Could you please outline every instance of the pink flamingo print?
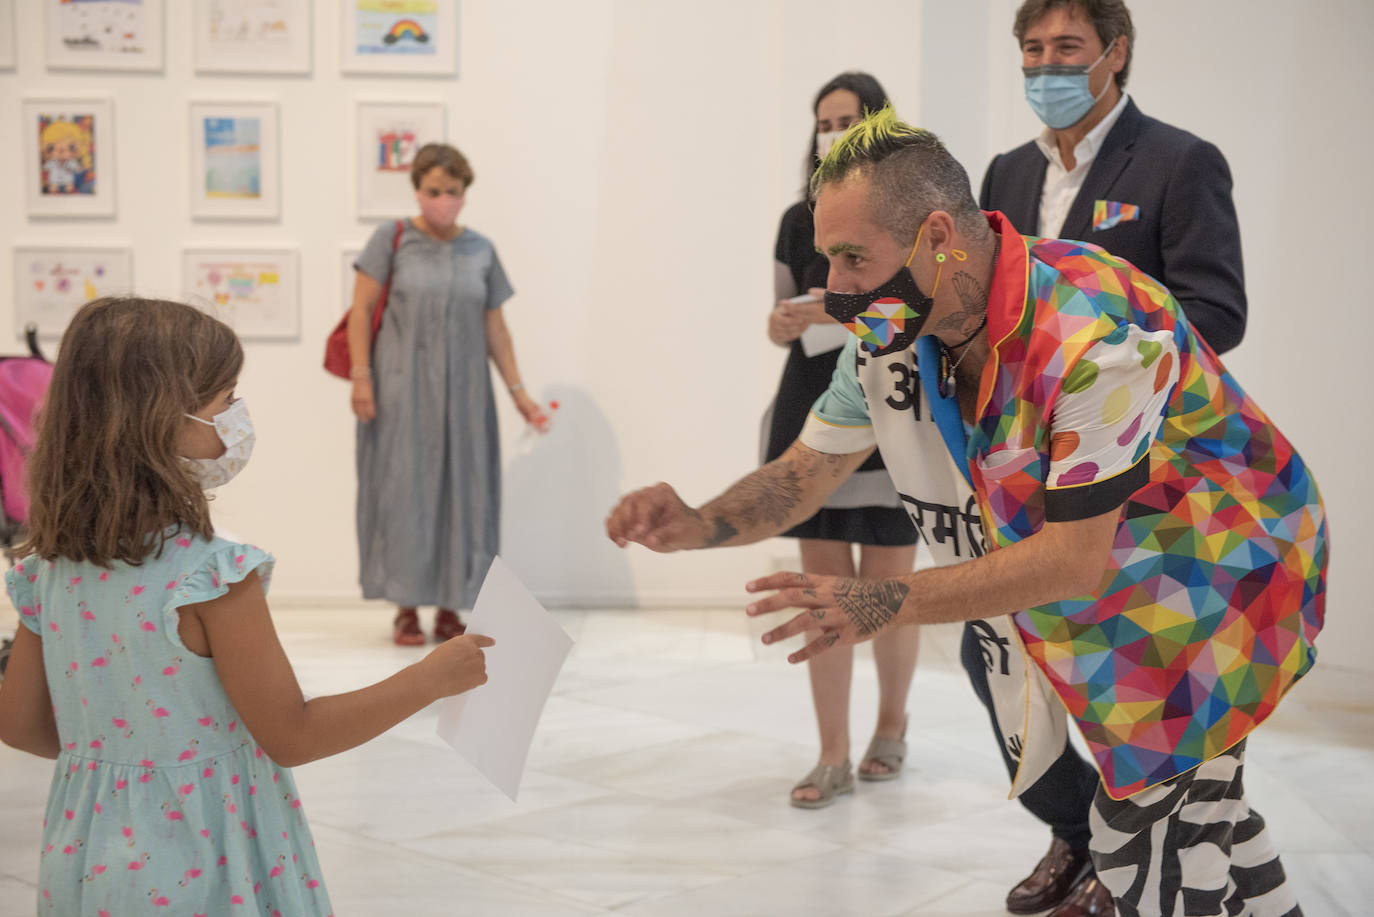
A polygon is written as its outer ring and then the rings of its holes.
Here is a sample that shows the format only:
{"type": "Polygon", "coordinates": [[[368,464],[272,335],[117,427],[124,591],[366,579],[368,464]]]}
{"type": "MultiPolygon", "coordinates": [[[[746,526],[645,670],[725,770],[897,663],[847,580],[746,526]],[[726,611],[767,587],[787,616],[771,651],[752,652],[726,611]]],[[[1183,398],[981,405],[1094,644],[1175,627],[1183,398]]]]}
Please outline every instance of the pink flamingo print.
{"type": "Polygon", "coordinates": [[[153,906],[163,907],[170,906],[171,902],[166,896],[160,895],[157,889],[155,887],[149,894],[153,906]]]}
{"type": "Polygon", "coordinates": [[[69,678],[79,670],[79,665],[75,660],[69,663],[67,674],[69,678]]]}
{"type": "Polygon", "coordinates": [[[223,866],[227,865],[227,855],[221,855],[218,860],[216,866],[223,866]]]}
{"type": "Polygon", "coordinates": [[[130,602],[135,598],[141,595],[145,591],[145,587],[141,585],[136,585],[131,588],[126,598],[126,604],[130,602]]]}
{"type": "Polygon", "coordinates": [[[117,795],[119,791],[127,788],[128,784],[128,779],[121,778],[116,781],[115,789],[112,793],[112,795],[117,795]]]}
{"type": "Polygon", "coordinates": [[[198,717],[197,722],[204,727],[210,727],[214,723],[213,716],[208,716],[198,717]]]}
{"type": "Polygon", "coordinates": [[[96,815],[103,814],[103,810],[102,806],[98,801],[94,805],[94,811],[96,815]]]}
{"type": "Polygon", "coordinates": [[[212,766],[207,766],[204,770],[202,774],[203,778],[207,779],[213,777],[215,770],[212,766]]]}
{"type": "Polygon", "coordinates": [[[200,831],[201,836],[204,838],[209,839],[211,835],[210,829],[206,828],[202,828],[200,831]]]}
{"type": "Polygon", "coordinates": [[[151,858],[149,852],[143,852],[139,858],[129,863],[128,870],[133,871],[141,870],[144,866],[151,858]]]}
{"type": "Polygon", "coordinates": [[[137,688],[141,686],[142,680],[141,675],[136,675],[131,684],[133,688],[137,688]]]}
{"type": "Polygon", "coordinates": [[[177,656],[174,660],[174,664],[163,668],[161,673],[165,676],[173,676],[178,674],[182,661],[181,657],[177,656]]]}
{"type": "Polygon", "coordinates": [[[126,846],[132,847],[134,843],[134,832],[132,826],[124,826],[121,830],[122,835],[126,838],[127,843],[126,846]]]}
{"type": "Polygon", "coordinates": [[[190,881],[198,877],[202,874],[202,870],[195,868],[190,868],[185,871],[183,878],[179,883],[180,887],[185,887],[190,881]]]}
{"type": "Polygon", "coordinates": [[[121,653],[125,651],[125,648],[121,640],[118,635],[111,633],[112,642],[113,642],[121,653]]]}
{"type": "Polygon", "coordinates": [[[32,606],[21,606],[20,610],[21,616],[29,617],[36,616],[37,613],[32,606]]]}
{"type": "Polygon", "coordinates": [[[89,744],[89,748],[95,750],[99,750],[103,749],[103,741],[105,738],[102,733],[97,739],[93,739],[89,744]]]}
{"type": "Polygon", "coordinates": [[[67,586],[68,593],[72,593],[79,584],[83,581],[81,576],[77,576],[70,579],[67,586]]]}
{"type": "Polygon", "coordinates": [[[85,600],[81,600],[77,604],[79,615],[83,620],[94,621],[96,618],[93,612],[89,609],[88,604],[85,600]]]}
{"type": "Polygon", "coordinates": [[[141,630],[145,632],[156,632],[157,626],[151,621],[147,620],[145,612],[139,611],[136,616],[141,630]]]}
{"type": "Polygon", "coordinates": [[[49,625],[50,631],[56,633],[60,633],[60,628],[58,624],[54,621],[49,621],[49,625]]]}
{"type": "Polygon", "coordinates": [[[110,911],[103,909],[98,910],[98,917],[111,917],[110,911]]]}
{"type": "Polygon", "coordinates": [[[90,667],[96,668],[105,667],[107,664],[107,660],[105,656],[100,656],[93,659],[90,663],[90,667]]]}
{"type": "Polygon", "coordinates": [[[166,812],[165,818],[170,821],[184,821],[184,817],[183,813],[177,810],[171,810],[166,812]]]}
{"type": "Polygon", "coordinates": [[[237,723],[236,719],[230,722],[228,728],[228,732],[232,733],[235,730],[237,723]]]}
{"type": "Polygon", "coordinates": [[[70,821],[74,819],[75,813],[73,810],[67,809],[63,811],[66,820],[70,821]]]}
{"type": "Polygon", "coordinates": [[[191,759],[195,757],[195,751],[192,749],[187,749],[178,754],[178,762],[183,762],[191,759]]]}
{"type": "Polygon", "coordinates": [[[77,853],[80,848],[84,845],[84,841],[78,838],[75,844],[69,844],[64,846],[62,852],[67,855],[71,855],[77,853]]]}
{"type": "Polygon", "coordinates": [[[176,544],[181,547],[186,548],[190,547],[191,543],[192,543],[190,538],[184,536],[176,538],[176,544]]]}
{"type": "Polygon", "coordinates": [[[230,897],[230,903],[234,905],[239,905],[244,903],[244,899],[241,895],[235,894],[230,897]]]}
{"type": "Polygon", "coordinates": [[[165,708],[155,705],[153,701],[150,698],[146,703],[155,718],[165,718],[171,716],[165,708]]]}
{"type": "Polygon", "coordinates": [[[269,872],[269,878],[275,878],[283,874],[285,871],[284,865],[285,859],[284,855],[277,855],[277,865],[272,868],[269,872]]]}
{"type": "Polygon", "coordinates": [[[99,582],[104,582],[108,581],[109,575],[109,571],[102,571],[98,578],[99,582]]]}

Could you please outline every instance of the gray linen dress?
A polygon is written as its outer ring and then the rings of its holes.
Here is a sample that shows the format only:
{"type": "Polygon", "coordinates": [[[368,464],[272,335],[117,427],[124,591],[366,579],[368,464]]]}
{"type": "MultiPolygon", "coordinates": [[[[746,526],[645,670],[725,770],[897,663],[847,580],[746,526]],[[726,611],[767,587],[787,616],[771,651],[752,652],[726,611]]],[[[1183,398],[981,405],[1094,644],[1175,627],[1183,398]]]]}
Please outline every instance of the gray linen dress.
{"type": "Polygon", "coordinates": [[[399,245],[393,256],[394,221],[378,226],[353,266],[384,285],[391,278],[387,305],[371,358],[377,417],[357,427],[357,527],[363,595],[407,606],[432,605],[470,609],[499,545],[500,465],[497,419],[488,363],[484,318],[486,310],[497,308],[514,293],[490,240],[468,228],[448,243],[431,238],[405,219],[399,245]]]}

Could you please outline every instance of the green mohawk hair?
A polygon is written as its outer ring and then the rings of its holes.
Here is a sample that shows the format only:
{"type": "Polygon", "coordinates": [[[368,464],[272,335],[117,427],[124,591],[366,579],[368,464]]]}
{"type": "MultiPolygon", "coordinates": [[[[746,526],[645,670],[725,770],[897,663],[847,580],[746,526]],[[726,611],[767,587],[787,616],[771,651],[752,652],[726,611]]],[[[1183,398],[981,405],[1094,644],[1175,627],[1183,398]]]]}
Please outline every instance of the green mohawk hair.
{"type": "Polygon", "coordinates": [[[892,105],[888,104],[878,111],[867,113],[862,120],[853,124],[833,145],[810,179],[810,193],[813,198],[823,185],[843,179],[852,171],[866,164],[877,162],[918,140],[930,138],[929,132],[912,126],[898,119],[892,105]]]}

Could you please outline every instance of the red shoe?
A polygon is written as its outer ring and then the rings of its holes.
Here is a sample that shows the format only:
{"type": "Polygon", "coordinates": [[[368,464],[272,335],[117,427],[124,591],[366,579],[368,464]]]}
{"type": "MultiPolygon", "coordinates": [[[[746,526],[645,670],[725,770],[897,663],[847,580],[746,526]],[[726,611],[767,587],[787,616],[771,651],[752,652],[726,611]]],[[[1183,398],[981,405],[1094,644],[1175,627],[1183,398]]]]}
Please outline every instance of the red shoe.
{"type": "Polygon", "coordinates": [[[393,640],[396,645],[405,646],[420,646],[425,644],[426,640],[424,633],[420,628],[417,612],[414,608],[400,608],[393,622],[393,640]]]}
{"type": "Polygon", "coordinates": [[[465,633],[466,628],[454,611],[446,609],[439,609],[435,616],[434,635],[436,642],[443,642],[465,633]]]}

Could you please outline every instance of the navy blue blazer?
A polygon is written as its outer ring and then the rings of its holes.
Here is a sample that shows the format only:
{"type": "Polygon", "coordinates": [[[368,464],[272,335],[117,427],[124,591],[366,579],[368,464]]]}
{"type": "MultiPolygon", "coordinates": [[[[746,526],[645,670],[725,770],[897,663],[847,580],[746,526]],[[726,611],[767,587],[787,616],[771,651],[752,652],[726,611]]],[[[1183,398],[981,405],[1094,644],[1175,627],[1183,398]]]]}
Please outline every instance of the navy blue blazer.
{"type": "MultiPolygon", "coordinates": [[[[1243,338],[1247,311],[1238,223],[1232,198],[1232,181],[1225,158],[1215,146],[1187,132],[1141,114],[1132,99],[1106,136],[1067,215],[1060,237],[1095,244],[1128,261],[1165,285],[1180,303],[1190,323],[1218,354],[1234,348],[1243,338]],[[1097,200],[1137,205],[1138,217],[1104,229],[1093,229],[1093,209],[1097,200]]],[[[1034,141],[993,158],[985,175],[980,196],[981,208],[1001,211],[1022,234],[1036,235],[1047,160],[1034,141]]]]}

